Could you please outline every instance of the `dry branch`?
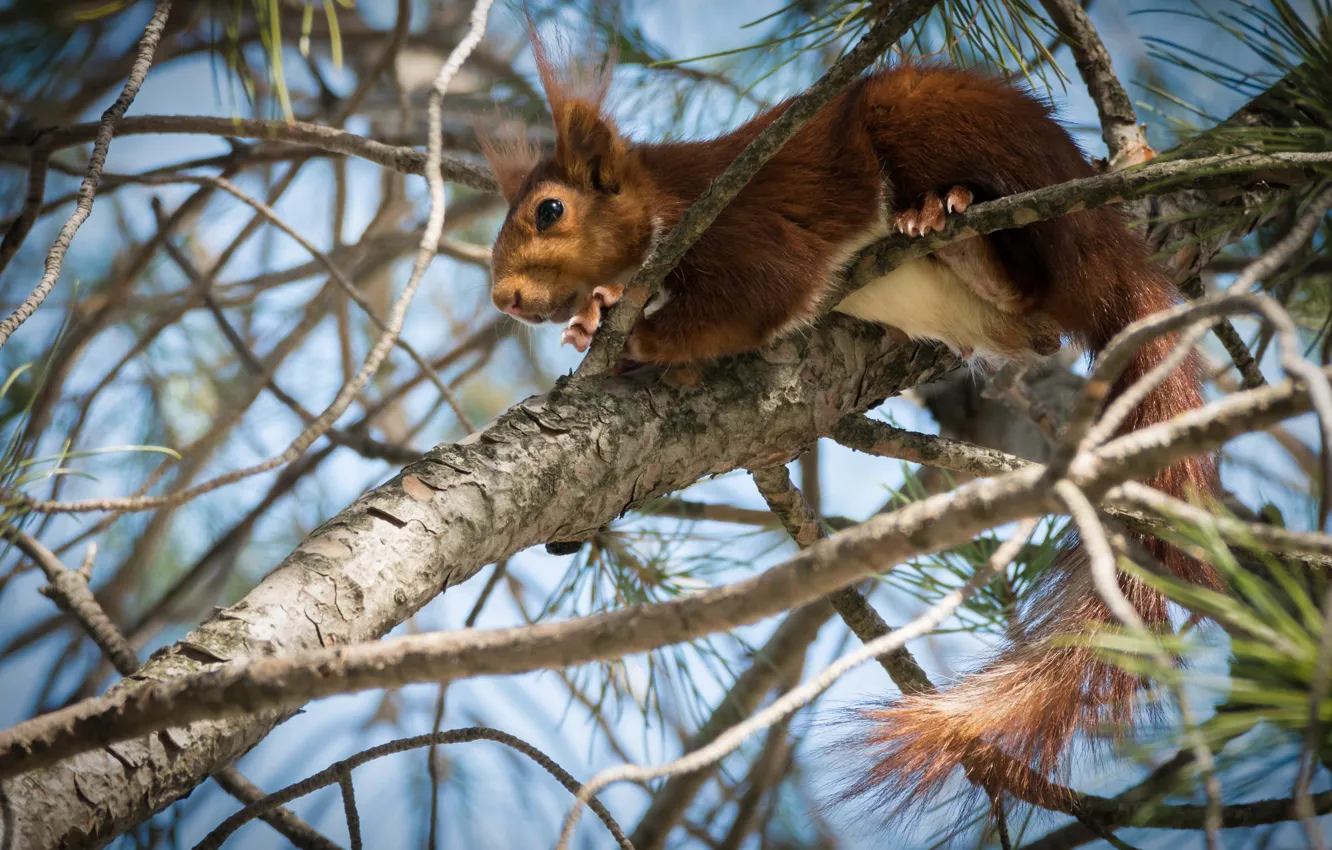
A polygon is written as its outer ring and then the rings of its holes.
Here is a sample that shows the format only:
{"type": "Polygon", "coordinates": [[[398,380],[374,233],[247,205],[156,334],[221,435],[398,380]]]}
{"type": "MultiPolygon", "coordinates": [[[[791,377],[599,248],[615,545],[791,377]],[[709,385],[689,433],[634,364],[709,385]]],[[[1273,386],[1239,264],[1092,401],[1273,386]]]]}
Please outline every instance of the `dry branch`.
{"type": "Polygon", "coordinates": [[[1082,4],[1075,0],[1042,0],[1042,4],[1053,22],[1068,41],[1079,72],[1096,107],[1109,156],[1108,167],[1112,171],[1144,161],[1152,155],[1128,94],[1115,74],[1109,53],[1082,4]]]}
{"type": "MultiPolygon", "coordinates": [[[[404,174],[421,176],[426,172],[426,153],[414,147],[388,144],[332,127],[307,122],[185,115],[153,115],[124,119],[117,128],[117,135],[189,134],[218,136],[224,138],[247,138],[307,145],[323,150],[365,160],[404,174]]],[[[0,136],[0,148],[20,149],[47,146],[53,150],[84,144],[95,137],[98,124],[76,124],[40,130],[20,136],[0,136]]],[[[441,158],[440,173],[446,181],[489,192],[498,192],[498,186],[487,168],[452,157],[441,158]]]]}
{"type": "MultiPolygon", "coordinates": [[[[138,46],[137,53],[128,78],[119,96],[104,113],[96,129],[94,147],[80,191],[77,207],[61,229],[46,258],[45,271],[38,285],[18,309],[0,323],[0,348],[4,345],[15,330],[28,319],[43,302],[59,278],[65,254],[78,230],[90,214],[108,150],[118,122],[132,103],[148,72],[158,43],[165,28],[172,0],[159,0],[138,46]]],[[[0,257],[7,260],[17,249],[23,235],[21,228],[25,216],[32,217],[35,206],[31,203],[33,196],[41,191],[44,181],[38,179],[32,170],[45,165],[51,148],[44,143],[38,143],[32,153],[28,198],[18,220],[0,248],[0,257]]]]}

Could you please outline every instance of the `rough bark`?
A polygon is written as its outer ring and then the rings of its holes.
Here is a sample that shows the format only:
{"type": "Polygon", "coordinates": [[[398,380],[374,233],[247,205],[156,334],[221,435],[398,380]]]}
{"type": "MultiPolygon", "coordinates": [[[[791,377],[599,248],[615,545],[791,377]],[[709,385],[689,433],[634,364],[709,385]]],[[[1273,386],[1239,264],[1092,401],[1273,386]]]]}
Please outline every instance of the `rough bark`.
{"type": "MultiPolygon", "coordinates": [[[[628,376],[578,390],[559,386],[549,394],[529,399],[457,445],[442,445],[329,520],[236,605],[220,611],[182,641],[156,654],[132,679],[161,680],[202,669],[218,661],[374,640],[400,623],[439,593],[466,580],[488,564],[538,543],[583,538],[625,511],[712,474],[789,461],[844,414],[867,408],[904,388],[932,379],[957,366],[957,361],[936,345],[893,345],[880,329],[832,316],[806,338],[791,338],[762,354],[740,358],[717,369],[696,387],[671,387],[651,375],[628,376]]],[[[12,804],[14,846],[29,848],[98,846],[181,797],[211,773],[250,750],[284,717],[269,712],[237,721],[201,722],[97,750],[6,781],[2,789],[12,804]]]]}

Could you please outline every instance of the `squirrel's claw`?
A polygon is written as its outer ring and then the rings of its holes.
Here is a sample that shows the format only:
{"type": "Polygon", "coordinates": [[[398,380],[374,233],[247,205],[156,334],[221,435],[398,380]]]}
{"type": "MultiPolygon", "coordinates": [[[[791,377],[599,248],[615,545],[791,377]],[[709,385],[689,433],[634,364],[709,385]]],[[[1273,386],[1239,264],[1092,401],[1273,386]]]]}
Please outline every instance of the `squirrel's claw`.
{"type": "Polygon", "coordinates": [[[600,324],[602,311],[618,302],[623,294],[623,285],[597,286],[581,310],[572,317],[563,332],[561,338],[561,344],[572,344],[579,353],[585,352],[589,347],[600,324]]]}
{"type": "Polygon", "coordinates": [[[906,210],[894,216],[894,226],[898,232],[904,233],[913,238],[926,235],[930,231],[941,232],[946,228],[946,215],[965,211],[974,198],[971,191],[962,186],[953,186],[942,199],[936,191],[930,191],[925,194],[919,207],[906,210]]]}
{"type": "Polygon", "coordinates": [[[576,316],[563,331],[561,337],[561,344],[572,344],[578,352],[583,353],[588,349],[591,343],[595,329],[590,330],[577,320],[576,316]]]}

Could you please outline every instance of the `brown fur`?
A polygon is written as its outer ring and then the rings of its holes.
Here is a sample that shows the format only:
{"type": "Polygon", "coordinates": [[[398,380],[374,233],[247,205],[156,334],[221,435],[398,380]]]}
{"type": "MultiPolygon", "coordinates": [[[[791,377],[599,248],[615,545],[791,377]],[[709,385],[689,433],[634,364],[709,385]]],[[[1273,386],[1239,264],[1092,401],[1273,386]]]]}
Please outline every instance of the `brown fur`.
{"type": "MultiPolygon", "coordinates": [[[[979,202],[1094,174],[1092,167],[1043,102],[996,79],[948,67],[903,65],[865,77],[828,104],[761,169],[695,244],[664,283],[665,302],[646,312],[631,336],[631,352],[640,362],[693,363],[762,347],[776,336],[814,318],[831,275],[855,248],[887,233],[889,216],[936,203],[929,195],[963,187],[979,202]]],[[[959,766],[989,789],[1043,802],[1073,735],[1131,721],[1140,681],[1099,661],[1086,649],[1054,645],[1059,637],[1101,627],[1109,620],[1075,548],[1052,570],[1014,628],[1009,646],[992,664],[945,692],[904,697],[867,714],[873,726],[863,741],[878,761],[858,790],[883,789],[915,800],[934,791],[959,766]]],[[[643,261],[654,235],[665,231],[785,105],[760,115],[730,133],[708,141],[650,144],[625,141],[602,111],[605,85],[574,86],[538,47],[537,58],[560,140],[555,154],[531,167],[510,197],[511,208],[494,248],[494,299],[501,310],[519,300],[531,318],[564,320],[586,310],[594,286],[620,281],[643,261]],[[539,235],[532,220],[541,199],[563,200],[566,212],[557,224],[539,235]]],[[[1176,292],[1117,210],[1098,208],[964,242],[927,261],[913,286],[935,273],[950,273],[960,296],[1002,328],[995,338],[1033,349],[1050,343],[1049,325],[1096,353],[1125,325],[1173,304],[1176,292]]],[[[1202,403],[1197,364],[1189,362],[1148,398],[1124,427],[1127,431],[1159,422],[1202,403]]],[[[1179,462],[1148,483],[1179,497],[1213,490],[1215,474],[1209,457],[1179,462]]],[[[1166,601],[1139,583],[1124,579],[1125,590],[1149,624],[1166,627],[1166,601]]],[[[1212,586],[1214,574],[1175,550],[1152,545],[1167,567],[1180,576],[1212,586]]],[[[1118,390],[1157,363],[1174,341],[1166,339],[1143,348],[1118,390]]],[[[895,307],[905,319],[914,306],[905,301],[895,307]]],[[[513,163],[494,160],[497,172],[513,163]]]]}

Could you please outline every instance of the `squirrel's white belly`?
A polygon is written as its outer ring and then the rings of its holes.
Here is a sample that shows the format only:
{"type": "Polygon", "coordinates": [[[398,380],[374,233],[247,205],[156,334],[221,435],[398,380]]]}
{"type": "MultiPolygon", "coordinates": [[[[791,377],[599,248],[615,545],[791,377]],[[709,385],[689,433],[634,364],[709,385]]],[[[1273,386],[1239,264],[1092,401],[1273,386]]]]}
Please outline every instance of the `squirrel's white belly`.
{"type": "Polygon", "coordinates": [[[944,264],[928,257],[907,262],[887,274],[872,280],[842,300],[834,309],[857,318],[894,326],[913,339],[939,340],[965,357],[974,354],[1000,356],[1013,354],[1009,339],[1014,318],[982,298],[944,264]]]}

